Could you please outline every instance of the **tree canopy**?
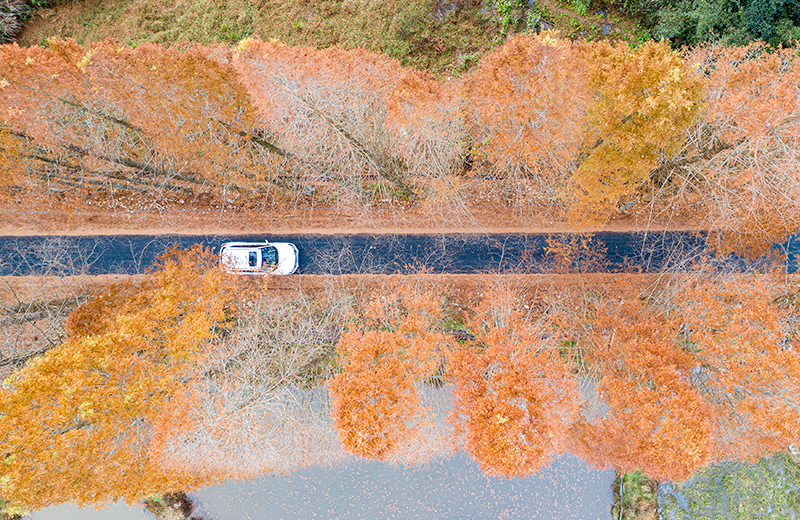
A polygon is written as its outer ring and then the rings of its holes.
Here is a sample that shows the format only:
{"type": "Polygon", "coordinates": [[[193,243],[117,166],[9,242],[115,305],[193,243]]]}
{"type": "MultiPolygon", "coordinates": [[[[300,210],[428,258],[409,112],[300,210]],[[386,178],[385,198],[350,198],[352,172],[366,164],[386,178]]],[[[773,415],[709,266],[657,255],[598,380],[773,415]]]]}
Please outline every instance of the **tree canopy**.
{"type": "Polygon", "coordinates": [[[129,283],[116,285],[74,312],[69,325],[70,339],[36,359],[4,381],[0,394],[0,445],[5,458],[0,475],[0,493],[16,505],[33,509],[68,501],[91,505],[121,498],[133,502],[150,493],[186,489],[203,481],[187,471],[166,471],[148,459],[148,447],[155,422],[174,394],[194,375],[196,365],[226,326],[226,301],[230,299],[229,285],[209,252],[197,247],[184,254],[174,250],[162,256],[153,276],[139,286],[129,283]]]}

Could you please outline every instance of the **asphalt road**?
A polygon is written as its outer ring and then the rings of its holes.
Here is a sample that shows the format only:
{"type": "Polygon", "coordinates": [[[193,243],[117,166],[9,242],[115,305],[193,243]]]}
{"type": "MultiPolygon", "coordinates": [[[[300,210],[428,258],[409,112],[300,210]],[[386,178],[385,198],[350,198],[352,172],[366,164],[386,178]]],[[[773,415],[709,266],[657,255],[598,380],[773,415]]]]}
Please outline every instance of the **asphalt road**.
{"type": "MultiPolygon", "coordinates": [[[[519,234],[381,235],[360,235],[268,235],[216,236],[192,235],[52,237],[37,236],[21,237],[0,237],[0,275],[20,275],[45,274],[61,276],[81,273],[94,274],[134,274],[146,272],[157,256],[174,244],[184,248],[198,242],[217,249],[222,242],[235,240],[254,241],[289,241],[296,244],[300,253],[299,274],[341,274],[364,273],[382,274],[418,272],[423,269],[432,273],[541,273],[553,271],[553,255],[546,255],[547,239],[564,240],[568,235],[519,234]]],[[[577,256],[571,266],[574,270],[589,272],[638,270],[649,272],[680,268],[693,262],[705,250],[703,237],[683,232],[662,233],[596,233],[593,238],[593,254],[577,256]]],[[[741,263],[730,259],[725,265],[742,267],[741,263]]],[[[794,256],[799,248],[790,243],[794,256]]],[[[796,263],[792,261],[789,269],[794,270],[796,263]]]]}

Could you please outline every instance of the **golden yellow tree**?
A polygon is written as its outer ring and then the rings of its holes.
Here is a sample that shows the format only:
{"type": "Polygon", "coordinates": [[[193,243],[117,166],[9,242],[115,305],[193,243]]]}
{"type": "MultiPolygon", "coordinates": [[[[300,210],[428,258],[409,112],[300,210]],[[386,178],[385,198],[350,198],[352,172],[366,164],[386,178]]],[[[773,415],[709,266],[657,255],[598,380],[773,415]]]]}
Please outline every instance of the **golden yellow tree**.
{"type": "Polygon", "coordinates": [[[226,304],[232,292],[224,274],[217,269],[215,256],[198,246],[186,252],[172,251],[162,256],[153,276],[138,286],[115,287],[77,312],[71,324],[72,336],[64,343],[32,361],[4,382],[0,395],[0,445],[5,458],[0,474],[0,493],[7,500],[21,507],[36,509],[68,501],[96,505],[112,499],[138,500],[149,493],[186,489],[204,480],[184,471],[163,471],[148,458],[147,451],[153,423],[173,396],[192,376],[197,364],[225,326],[226,304]]]}
{"type": "Polygon", "coordinates": [[[589,113],[588,125],[578,158],[578,166],[570,180],[571,197],[574,201],[573,218],[579,222],[604,222],[616,211],[621,200],[634,195],[638,187],[649,180],[651,173],[663,159],[673,157],[684,145],[687,130],[698,116],[704,91],[704,81],[676,51],[671,50],[666,42],[649,42],[634,49],[622,42],[614,44],[603,41],[581,44],[581,50],[587,62],[586,71],[593,99],[589,113]]]}
{"type": "Polygon", "coordinates": [[[637,188],[649,181],[651,174],[662,162],[678,153],[686,141],[688,129],[698,116],[705,80],[665,43],[650,42],[633,49],[624,43],[592,42],[577,43],[559,39],[553,32],[537,36],[522,35],[512,38],[484,58],[477,69],[465,82],[465,119],[477,158],[487,160],[504,179],[516,179],[524,188],[552,201],[563,199],[571,209],[570,216],[577,225],[603,223],[616,212],[622,199],[636,197],[637,188]]]}

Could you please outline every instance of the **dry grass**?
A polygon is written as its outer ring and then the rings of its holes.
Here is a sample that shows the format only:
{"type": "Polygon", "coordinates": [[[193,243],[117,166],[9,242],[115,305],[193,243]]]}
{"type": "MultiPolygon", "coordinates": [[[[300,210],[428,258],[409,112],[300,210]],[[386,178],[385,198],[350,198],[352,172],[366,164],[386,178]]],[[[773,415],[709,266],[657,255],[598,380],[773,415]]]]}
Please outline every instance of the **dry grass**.
{"type": "MultiPolygon", "coordinates": [[[[348,48],[360,47],[396,58],[404,65],[427,70],[442,76],[459,75],[472,67],[482,55],[500,41],[501,21],[490,2],[464,0],[453,2],[430,0],[397,1],[365,0],[350,2],[323,0],[311,3],[303,0],[231,0],[224,2],[209,0],[98,0],[60,3],[53,8],[39,9],[27,23],[18,40],[22,46],[41,44],[51,37],[71,37],[82,43],[112,38],[127,44],[156,43],[168,44],[181,41],[205,43],[234,43],[250,35],[268,39],[274,38],[290,45],[305,45],[322,48],[338,45],[348,48]]],[[[601,37],[601,17],[577,15],[567,2],[549,1],[540,11],[549,24],[569,36],[601,37]]],[[[635,38],[635,24],[616,15],[614,37],[635,38]]],[[[526,12],[518,17],[517,31],[525,30],[526,12]]]]}
{"type": "Polygon", "coordinates": [[[23,0],[3,0],[0,4],[0,44],[8,42],[14,41],[22,28],[22,21],[29,15],[31,8],[27,1],[23,0]]]}
{"type": "Polygon", "coordinates": [[[492,17],[476,9],[453,10],[448,16],[437,16],[433,1],[389,2],[374,0],[354,2],[321,1],[312,4],[298,0],[232,0],[224,2],[209,0],[101,0],[97,2],[77,2],[39,10],[27,24],[18,42],[22,45],[42,44],[49,36],[71,37],[82,43],[114,38],[132,46],[147,42],[167,44],[180,41],[234,43],[248,36],[256,35],[265,39],[276,38],[290,45],[308,45],[320,48],[339,45],[350,48],[361,47],[400,59],[404,64],[443,73],[457,73],[474,63],[475,57],[492,46],[497,27],[492,17]]]}

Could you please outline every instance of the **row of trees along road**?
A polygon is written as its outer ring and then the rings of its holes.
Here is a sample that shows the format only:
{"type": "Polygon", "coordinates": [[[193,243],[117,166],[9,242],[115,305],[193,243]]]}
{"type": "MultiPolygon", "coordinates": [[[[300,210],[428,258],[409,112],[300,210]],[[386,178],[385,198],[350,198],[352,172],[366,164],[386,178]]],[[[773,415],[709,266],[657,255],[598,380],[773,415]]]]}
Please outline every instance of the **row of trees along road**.
{"type": "Polygon", "coordinates": [[[322,204],[358,208],[389,200],[402,205],[444,204],[468,209],[478,190],[496,194],[506,204],[521,208],[536,204],[555,205],[575,223],[603,223],[624,208],[647,220],[681,218],[717,232],[719,248],[757,254],[798,230],[798,120],[800,64],[793,49],[772,49],[758,42],[740,48],[708,44],[678,52],[652,41],[635,48],[622,43],[568,41],[547,33],[514,37],[485,56],[471,73],[460,79],[438,80],[422,72],[401,67],[396,61],[360,50],[291,48],[274,41],[245,40],[234,46],[141,46],[134,49],[112,42],[81,46],[72,41],[51,40],[46,47],[0,46],[0,179],[3,185],[47,197],[50,189],[121,191],[155,198],[175,195],[193,201],[203,193],[223,200],[230,192],[272,207],[322,204]]]}
{"type": "Polygon", "coordinates": [[[797,288],[765,275],[686,273],[641,294],[619,286],[528,288],[494,280],[475,303],[454,305],[454,296],[421,276],[362,290],[346,290],[333,284],[290,297],[252,280],[233,279],[220,271],[212,252],[198,248],[166,253],[150,277],[109,286],[73,312],[67,323],[68,338],[7,377],[0,388],[0,496],[18,507],[39,508],[67,501],[101,503],[111,499],[137,500],[150,493],[183,490],[224,478],[239,478],[341,460],[347,452],[368,458],[413,463],[463,449],[491,476],[520,477],[535,472],[567,449],[596,465],[628,470],[639,468],[655,479],[683,479],[710,463],[728,460],[752,461],[783,449],[800,438],[800,359],[796,347],[797,288]]]}

